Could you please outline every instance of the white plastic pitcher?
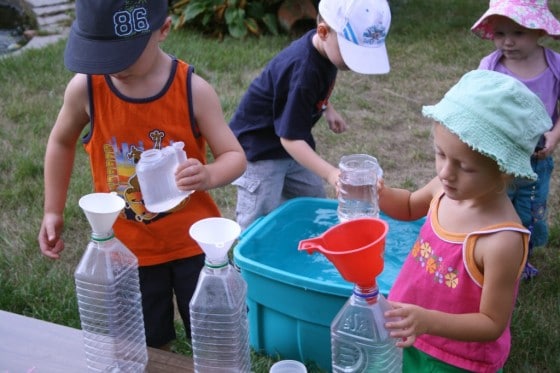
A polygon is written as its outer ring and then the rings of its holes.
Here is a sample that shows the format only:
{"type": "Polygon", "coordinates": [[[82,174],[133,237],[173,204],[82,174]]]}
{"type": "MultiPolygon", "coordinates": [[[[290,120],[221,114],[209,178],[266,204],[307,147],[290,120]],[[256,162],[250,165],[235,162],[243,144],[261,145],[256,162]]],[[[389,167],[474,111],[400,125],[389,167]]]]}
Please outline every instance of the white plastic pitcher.
{"type": "Polygon", "coordinates": [[[167,211],[175,207],[184,199],[190,195],[193,191],[183,191],[178,188],[175,181],[175,171],[180,162],[184,162],[187,158],[185,151],[183,150],[184,142],[176,142],[162,149],[151,149],[144,151],[141,155],[140,160],[136,167],[136,171],[144,203],[148,211],[157,213],[167,211]]]}

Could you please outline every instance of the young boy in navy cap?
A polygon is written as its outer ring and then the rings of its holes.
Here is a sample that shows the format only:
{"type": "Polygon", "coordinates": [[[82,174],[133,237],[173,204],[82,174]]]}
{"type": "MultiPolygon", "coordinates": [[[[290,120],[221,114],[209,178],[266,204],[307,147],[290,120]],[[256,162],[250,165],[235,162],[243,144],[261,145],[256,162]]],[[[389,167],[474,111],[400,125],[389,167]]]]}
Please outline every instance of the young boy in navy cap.
{"type": "Polygon", "coordinates": [[[331,130],[337,134],[346,131],[346,123],[329,101],[338,70],[350,70],[363,74],[383,74],[389,72],[389,63],[384,41],[392,19],[387,0],[322,0],[319,4],[319,13],[317,27],[295,41],[271,60],[260,75],[251,83],[230,123],[231,127],[244,149],[249,162],[245,174],[234,182],[238,191],[236,213],[238,222],[244,230],[256,219],[269,213],[287,199],[300,196],[326,197],[323,180],[336,187],[339,170],[320,157],[315,151],[315,141],[312,134],[313,127],[323,114],[331,130]]]}
{"type": "Polygon", "coordinates": [[[42,253],[56,260],[64,248],[62,236],[64,211],[77,141],[87,125],[86,133],[81,140],[89,157],[95,192],[117,192],[126,202],[126,208],[113,226],[115,234],[138,258],[147,345],[165,349],[175,337],[173,300],[174,296],[188,336],[190,336],[189,303],[205,260],[202,251],[188,233],[190,225],[201,219],[220,215],[218,208],[207,191],[229,183],[241,175],[246,165],[243,150],[225,121],[217,94],[207,82],[193,72],[193,67],[165,53],[159,45],[170,32],[171,20],[168,16],[166,0],[81,0],[76,2],[76,19],[72,26],[64,55],[65,67],[77,73],[67,85],[62,106],[48,141],[45,159],[45,191],[44,216],[38,239],[42,253]],[[144,150],[164,147],[178,141],[184,142],[188,160],[180,164],[176,172],[176,183],[181,190],[196,190],[176,208],[163,213],[149,212],[144,205],[134,168],[144,150]],[[206,143],[212,150],[214,161],[209,165],[206,160],[206,143]]]}

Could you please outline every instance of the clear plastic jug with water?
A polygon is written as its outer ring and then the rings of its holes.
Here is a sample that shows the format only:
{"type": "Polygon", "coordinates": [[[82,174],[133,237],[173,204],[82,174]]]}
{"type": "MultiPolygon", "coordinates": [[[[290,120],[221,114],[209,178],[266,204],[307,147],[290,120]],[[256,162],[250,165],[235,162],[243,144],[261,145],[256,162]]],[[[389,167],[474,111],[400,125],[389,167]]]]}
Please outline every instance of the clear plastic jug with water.
{"type": "Polygon", "coordinates": [[[378,163],[376,158],[366,154],[354,154],[341,157],[339,164],[340,173],[338,187],[338,207],[337,211],[339,219],[342,222],[361,217],[370,217],[379,218],[379,213],[377,187],[377,183],[384,173],[378,163]]]}
{"type": "Polygon", "coordinates": [[[375,218],[359,218],[333,226],[320,236],[300,241],[298,249],[311,253],[318,251],[327,257],[334,265],[345,280],[354,283],[353,293],[335,317],[331,323],[331,337],[332,371],[342,373],[357,372],[394,373],[402,371],[402,350],[396,346],[396,340],[390,336],[384,325],[388,321],[383,313],[391,307],[379,290],[375,279],[383,270],[383,256],[388,225],[385,221],[375,218]]]}

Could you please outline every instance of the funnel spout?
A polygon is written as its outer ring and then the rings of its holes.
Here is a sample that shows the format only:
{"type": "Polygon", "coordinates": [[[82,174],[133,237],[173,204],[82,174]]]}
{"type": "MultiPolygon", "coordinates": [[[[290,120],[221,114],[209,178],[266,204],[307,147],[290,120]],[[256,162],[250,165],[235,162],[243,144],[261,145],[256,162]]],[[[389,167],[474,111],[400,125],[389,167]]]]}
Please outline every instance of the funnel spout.
{"type": "Polygon", "coordinates": [[[241,229],[238,223],[229,219],[218,217],[213,217],[200,220],[193,224],[189,230],[189,234],[198,244],[206,256],[207,262],[219,264],[228,261],[227,254],[231,246],[238,237],[241,229]]]}
{"type": "Polygon", "coordinates": [[[105,235],[112,231],[112,227],[119,214],[125,206],[125,201],[114,192],[109,193],[93,193],[82,196],[79,201],[79,206],[82,208],[95,235],[105,235]]]}

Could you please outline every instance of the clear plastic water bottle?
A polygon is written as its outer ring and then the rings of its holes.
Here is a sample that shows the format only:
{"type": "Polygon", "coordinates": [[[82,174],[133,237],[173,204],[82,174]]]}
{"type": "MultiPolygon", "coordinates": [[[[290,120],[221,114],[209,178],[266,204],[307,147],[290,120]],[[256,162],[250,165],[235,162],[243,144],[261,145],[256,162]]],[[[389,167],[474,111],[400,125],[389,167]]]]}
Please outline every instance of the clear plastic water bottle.
{"type": "Polygon", "coordinates": [[[93,233],[85,252],[75,272],[75,280],[79,310],[88,370],[94,372],[145,372],[148,360],[139,283],[138,264],[136,256],[117,239],[115,239],[112,230],[103,234],[93,233]]]}
{"type": "Polygon", "coordinates": [[[396,347],[396,340],[390,336],[384,325],[387,321],[383,313],[391,307],[376,286],[365,288],[355,285],[352,295],[332,321],[331,326],[332,372],[389,373],[402,372],[402,349],[396,347]]]}
{"type": "Polygon", "coordinates": [[[371,217],[378,218],[379,214],[377,184],[378,180],[382,177],[383,172],[378,163],[376,158],[366,154],[354,154],[341,157],[339,164],[340,172],[338,190],[338,207],[337,211],[339,219],[342,222],[357,218],[366,217],[371,217]]]}
{"type": "Polygon", "coordinates": [[[190,314],[193,356],[195,372],[204,373],[241,373],[250,372],[251,366],[246,302],[247,284],[240,274],[228,261],[227,257],[217,260],[210,261],[207,256],[204,267],[201,271],[195,292],[190,302],[190,314]]]}

